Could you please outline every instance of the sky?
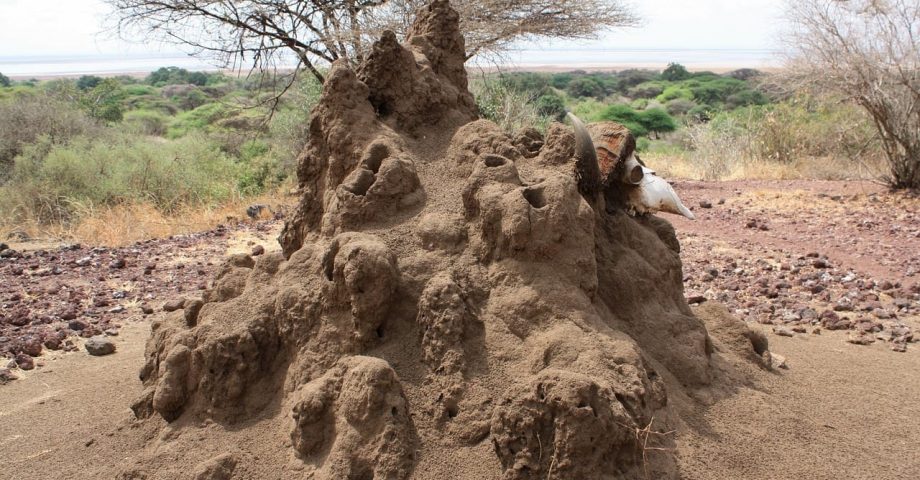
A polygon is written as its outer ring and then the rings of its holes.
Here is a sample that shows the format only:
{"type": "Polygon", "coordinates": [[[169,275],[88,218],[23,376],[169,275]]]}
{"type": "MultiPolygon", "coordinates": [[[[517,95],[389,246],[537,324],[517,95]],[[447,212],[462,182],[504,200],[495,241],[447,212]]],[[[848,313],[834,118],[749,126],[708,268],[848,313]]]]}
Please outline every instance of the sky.
{"type": "MultiPolygon", "coordinates": [[[[642,19],[641,26],[602,33],[597,41],[547,41],[520,45],[526,52],[518,59],[519,63],[564,63],[572,53],[559,53],[553,58],[551,50],[689,50],[698,49],[759,50],[776,50],[776,37],[781,29],[782,1],[778,0],[628,0],[642,19]]],[[[112,15],[109,7],[101,0],[0,0],[0,58],[94,57],[132,55],[174,55],[182,52],[178,46],[160,42],[126,42],[105,31],[111,25],[112,15]]],[[[582,60],[587,63],[609,60],[600,53],[586,53],[582,60]]],[[[624,62],[648,57],[621,55],[615,59],[624,62]]],[[[694,57],[678,58],[678,53],[673,60],[693,64],[694,57]]],[[[739,57],[740,63],[749,62],[748,57],[739,57]]]]}

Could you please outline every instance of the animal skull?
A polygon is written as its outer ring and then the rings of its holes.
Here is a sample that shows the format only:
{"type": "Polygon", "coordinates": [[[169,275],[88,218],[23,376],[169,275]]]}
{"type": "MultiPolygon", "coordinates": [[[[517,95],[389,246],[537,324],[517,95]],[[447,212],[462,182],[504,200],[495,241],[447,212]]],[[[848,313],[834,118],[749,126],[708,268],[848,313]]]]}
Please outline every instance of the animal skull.
{"type": "MultiPolygon", "coordinates": [[[[661,211],[681,215],[691,219],[695,219],[694,215],[680,200],[676,193],[668,182],[640,163],[637,157],[633,154],[624,160],[623,171],[620,177],[620,181],[627,193],[627,200],[631,211],[638,214],[655,213],[661,211]]],[[[597,157],[594,143],[584,124],[573,114],[569,111],[568,116],[573,125],[576,144],[576,156],[580,159],[597,161],[597,157]]]]}

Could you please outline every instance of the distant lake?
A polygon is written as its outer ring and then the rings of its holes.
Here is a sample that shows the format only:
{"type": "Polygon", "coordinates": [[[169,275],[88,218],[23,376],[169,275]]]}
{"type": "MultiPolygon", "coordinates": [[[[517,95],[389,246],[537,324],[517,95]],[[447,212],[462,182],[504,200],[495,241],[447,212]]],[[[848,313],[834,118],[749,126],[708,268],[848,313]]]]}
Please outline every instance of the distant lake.
{"type": "MultiPolygon", "coordinates": [[[[670,62],[680,63],[690,68],[760,68],[774,66],[778,63],[774,51],[750,49],[607,49],[592,47],[581,49],[523,49],[510,51],[503,62],[503,66],[525,68],[531,67],[594,68],[626,66],[642,66],[662,69],[670,62]]],[[[0,72],[9,76],[22,78],[37,77],[76,76],[88,74],[107,75],[150,72],[164,66],[175,66],[192,70],[218,70],[213,64],[205,60],[181,54],[129,54],[117,55],[31,56],[0,56],[0,72]]],[[[472,66],[493,64],[473,59],[472,66]]]]}

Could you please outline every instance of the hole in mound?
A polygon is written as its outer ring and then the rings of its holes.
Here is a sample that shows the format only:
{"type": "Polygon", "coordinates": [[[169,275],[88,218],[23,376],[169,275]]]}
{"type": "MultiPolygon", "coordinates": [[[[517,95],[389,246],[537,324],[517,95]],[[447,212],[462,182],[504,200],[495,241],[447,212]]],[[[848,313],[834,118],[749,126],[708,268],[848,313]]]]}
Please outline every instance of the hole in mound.
{"type": "Polygon", "coordinates": [[[544,191],[542,187],[535,188],[527,188],[523,190],[523,196],[529,203],[532,207],[538,209],[544,207],[547,203],[545,198],[544,191]]]}
{"type": "Polygon", "coordinates": [[[376,330],[376,334],[378,338],[383,338],[384,336],[384,331],[383,326],[379,326],[376,330]]]}
{"type": "Polygon", "coordinates": [[[330,246],[328,251],[325,254],[322,260],[322,264],[323,270],[324,275],[328,281],[333,281],[333,276],[335,264],[334,261],[336,256],[338,252],[339,247],[338,242],[333,242],[330,246]]]}
{"type": "Polygon", "coordinates": [[[392,407],[391,410],[391,416],[395,416],[394,417],[398,416],[398,410],[396,407],[392,407]]]}
{"type": "Polygon", "coordinates": [[[451,406],[447,406],[446,411],[448,417],[452,419],[456,417],[459,413],[459,411],[458,407],[454,405],[449,405],[451,406]]]}
{"type": "Polygon", "coordinates": [[[391,113],[392,109],[385,98],[380,97],[372,95],[368,99],[374,108],[375,112],[378,117],[386,117],[391,113]]]}
{"type": "Polygon", "coordinates": [[[499,167],[509,163],[509,160],[503,156],[491,154],[486,154],[488,155],[484,155],[483,160],[487,167],[499,167]]]}
{"type": "Polygon", "coordinates": [[[762,355],[769,349],[768,341],[767,337],[763,333],[754,331],[750,331],[748,337],[752,345],[754,352],[758,355],[762,355]]]}
{"type": "Polygon", "coordinates": [[[385,144],[377,143],[370,147],[367,158],[363,162],[364,166],[369,170],[375,174],[378,172],[383,160],[384,160],[390,156],[390,150],[385,144]]]}
{"type": "Polygon", "coordinates": [[[356,177],[352,182],[344,187],[345,189],[354,194],[360,196],[365,196],[377,178],[374,173],[367,169],[360,168],[356,177]]]}

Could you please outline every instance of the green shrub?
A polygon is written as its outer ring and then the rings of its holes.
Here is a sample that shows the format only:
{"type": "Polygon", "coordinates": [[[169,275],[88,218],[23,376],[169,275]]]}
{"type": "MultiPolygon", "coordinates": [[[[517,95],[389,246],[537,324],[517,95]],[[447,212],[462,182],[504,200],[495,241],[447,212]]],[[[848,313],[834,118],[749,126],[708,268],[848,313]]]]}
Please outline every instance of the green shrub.
{"type": "Polygon", "coordinates": [[[101,77],[92,75],[83,75],[77,80],[76,85],[79,90],[87,90],[92,89],[98,86],[103,80],[101,77]]]}
{"type": "Polygon", "coordinates": [[[559,96],[553,93],[549,93],[541,96],[537,99],[536,104],[537,113],[542,116],[550,118],[557,121],[561,121],[566,113],[565,101],[559,96]]]}
{"type": "Polygon", "coordinates": [[[25,146],[45,135],[52,144],[62,144],[79,135],[96,135],[101,128],[83,112],[68,104],[51,97],[28,92],[19,94],[13,97],[0,101],[0,184],[10,175],[14,158],[21,153],[25,146]]]}
{"type": "Polygon", "coordinates": [[[138,139],[128,136],[119,136],[103,141],[85,137],[76,138],[67,145],[54,145],[46,135],[26,148],[16,160],[13,175],[8,184],[0,188],[0,205],[6,211],[25,218],[35,218],[45,223],[65,223],[74,219],[79,211],[107,205],[148,202],[165,212],[173,212],[186,205],[205,204],[222,201],[237,193],[236,184],[242,168],[202,136],[190,136],[171,142],[154,139],[138,139]]]}
{"type": "Polygon", "coordinates": [[[570,73],[558,73],[551,76],[550,84],[555,88],[561,90],[565,90],[570,82],[574,79],[574,75],[570,73]]]}
{"type": "Polygon", "coordinates": [[[686,79],[690,77],[690,74],[687,69],[683,66],[677,63],[669,63],[666,69],[662,73],[661,78],[667,81],[681,81],[686,79]]]}
{"type": "Polygon", "coordinates": [[[762,92],[754,90],[743,90],[731,95],[726,98],[726,108],[731,109],[753,105],[764,105],[769,103],[769,99],[762,92]]]}
{"type": "Polygon", "coordinates": [[[162,136],[166,134],[170,118],[159,112],[151,110],[134,110],[125,113],[123,121],[130,130],[143,135],[162,136]]]}
{"type": "Polygon", "coordinates": [[[605,95],[604,87],[602,85],[598,80],[592,77],[578,77],[569,82],[566,91],[569,95],[575,98],[589,97],[600,98],[605,95]]]}
{"type": "Polygon", "coordinates": [[[677,85],[672,85],[666,88],[661,94],[657,96],[656,100],[661,103],[666,103],[672,100],[679,99],[692,100],[694,99],[694,95],[691,89],[683,85],[679,84],[677,85]]]}
{"type": "Polygon", "coordinates": [[[651,140],[646,137],[639,137],[636,142],[636,150],[639,152],[643,152],[648,151],[651,145],[651,140]]]}
{"type": "Polygon", "coordinates": [[[579,101],[571,107],[572,112],[585,122],[592,122],[602,120],[601,115],[608,107],[608,105],[593,98],[587,98],[579,101]]]}
{"type": "Polygon", "coordinates": [[[201,86],[207,85],[212,75],[204,72],[190,72],[185,69],[177,67],[161,67],[147,76],[145,82],[151,85],[158,86],[185,84],[191,84],[201,86]]]}
{"type": "Polygon", "coordinates": [[[654,98],[662,94],[662,93],[668,86],[665,82],[657,81],[647,81],[634,86],[628,89],[627,93],[630,97],[647,99],[654,98]]]}
{"type": "Polygon", "coordinates": [[[549,120],[539,114],[532,96],[527,93],[518,91],[508,87],[501,82],[497,82],[483,79],[472,83],[472,90],[481,116],[494,122],[507,132],[514,132],[524,127],[533,127],[543,130],[549,120]]]}
{"type": "Polygon", "coordinates": [[[650,70],[630,69],[621,71],[617,75],[618,83],[620,92],[626,93],[631,87],[647,82],[658,79],[659,75],[655,72],[650,70]]]}
{"type": "Polygon", "coordinates": [[[191,110],[203,105],[211,100],[205,93],[198,89],[194,89],[183,93],[184,94],[173,96],[171,99],[174,103],[178,105],[181,110],[191,110]]]}
{"type": "Polygon", "coordinates": [[[693,101],[683,98],[678,98],[668,101],[665,105],[666,111],[670,114],[680,116],[688,114],[696,105],[693,101]]]}
{"type": "Polygon", "coordinates": [[[697,122],[704,123],[710,121],[713,115],[714,115],[714,111],[712,107],[708,105],[697,105],[689,110],[687,114],[691,119],[697,122]]]}
{"type": "Polygon", "coordinates": [[[13,84],[10,78],[1,73],[0,74],[0,87],[9,87],[13,84]]]}
{"type": "Polygon", "coordinates": [[[657,134],[675,131],[677,128],[677,123],[663,108],[651,108],[640,113],[640,123],[651,132],[657,134]]]}
{"type": "Polygon", "coordinates": [[[137,85],[129,85],[123,87],[123,91],[126,96],[137,96],[156,95],[156,89],[148,85],[135,84],[137,85]]]}
{"type": "MultiPolygon", "coordinates": [[[[694,126],[690,129],[691,147],[703,157],[718,156],[730,151],[747,161],[763,161],[787,164],[810,158],[841,158],[864,161],[868,158],[881,158],[881,154],[871,123],[860,110],[855,107],[830,100],[819,100],[807,98],[798,98],[771,105],[747,107],[714,115],[709,123],[694,126]]],[[[719,172],[713,169],[713,176],[719,172]]]]}
{"type": "Polygon", "coordinates": [[[628,128],[635,137],[640,137],[647,136],[649,132],[647,128],[642,124],[642,114],[627,105],[621,104],[616,104],[608,107],[601,113],[600,120],[605,120],[618,122],[628,128]]]}
{"type": "Polygon", "coordinates": [[[629,105],[636,110],[644,110],[649,107],[650,103],[649,99],[645,98],[638,98],[629,103],[629,105]]]}
{"type": "Polygon", "coordinates": [[[676,122],[666,111],[659,107],[650,108],[644,111],[638,111],[627,105],[623,104],[616,104],[608,107],[601,113],[600,118],[602,120],[614,121],[622,124],[628,128],[635,137],[643,137],[651,133],[657,134],[676,130],[677,126],[676,122]]]}
{"type": "Polygon", "coordinates": [[[184,136],[193,131],[206,131],[208,127],[225,117],[229,116],[232,112],[229,108],[221,104],[215,103],[209,103],[200,106],[192,110],[179,114],[168,127],[167,137],[172,138],[178,138],[184,136]]]}
{"type": "Polygon", "coordinates": [[[542,94],[550,87],[550,79],[546,74],[529,72],[514,72],[516,73],[505,74],[501,75],[501,81],[505,83],[508,87],[523,92],[531,92],[536,95],[542,94]]]}

